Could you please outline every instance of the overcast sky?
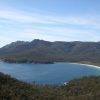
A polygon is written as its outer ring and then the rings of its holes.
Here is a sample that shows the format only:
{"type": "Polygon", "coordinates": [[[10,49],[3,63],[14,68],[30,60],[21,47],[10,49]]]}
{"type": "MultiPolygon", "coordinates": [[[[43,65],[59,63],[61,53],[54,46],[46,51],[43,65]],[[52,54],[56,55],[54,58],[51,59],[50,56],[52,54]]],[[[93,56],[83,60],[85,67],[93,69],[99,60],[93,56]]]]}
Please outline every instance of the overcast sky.
{"type": "Polygon", "coordinates": [[[50,41],[100,41],[100,0],[0,0],[0,47],[5,45],[11,42],[19,40],[30,41],[34,39],[42,39],[50,41]]]}

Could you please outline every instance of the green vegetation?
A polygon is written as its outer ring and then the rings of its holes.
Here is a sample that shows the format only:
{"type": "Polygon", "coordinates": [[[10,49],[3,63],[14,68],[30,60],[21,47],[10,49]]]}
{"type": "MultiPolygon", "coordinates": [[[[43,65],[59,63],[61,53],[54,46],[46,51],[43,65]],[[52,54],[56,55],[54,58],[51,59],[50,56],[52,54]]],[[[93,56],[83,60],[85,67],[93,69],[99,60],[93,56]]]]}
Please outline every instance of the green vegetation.
{"type": "Polygon", "coordinates": [[[5,75],[1,73],[0,74],[0,100],[100,100],[100,77],[84,77],[81,79],[76,79],[69,82],[68,85],[64,86],[52,86],[44,85],[46,86],[41,86],[34,84],[32,85],[22,82],[10,77],[9,75],[5,75]]]}
{"type": "Polygon", "coordinates": [[[31,42],[29,42],[19,41],[11,43],[12,44],[7,45],[2,48],[0,48],[0,59],[7,62],[14,63],[33,63],[31,62],[38,63],[45,63],[62,62],[84,62],[96,65],[100,65],[100,42],[78,42],[80,41],[74,42],[52,42],[40,40],[35,40],[31,42]]]}
{"type": "MultiPolygon", "coordinates": [[[[100,66],[100,42],[51,42],[40,40],[35,40],[31,42],[28,42],[18,41],[5,46],[2,48],[0,48],[0,60],[2,60],[11,63],[33,63],[31,62],[38,63],[44,63],[63,62],[74,62],[92,64],[100,66]]],[[[0,74],[0,100],[100,100],[100,77],[84,77],[81,79],[76,79],[71,81],[65,86],[52,86],[44,85],[46,86],[41,86],[34,84],[32,85],[22,82],[10,77],[9,75],[3,75],[1,72],[0,74]]]]}

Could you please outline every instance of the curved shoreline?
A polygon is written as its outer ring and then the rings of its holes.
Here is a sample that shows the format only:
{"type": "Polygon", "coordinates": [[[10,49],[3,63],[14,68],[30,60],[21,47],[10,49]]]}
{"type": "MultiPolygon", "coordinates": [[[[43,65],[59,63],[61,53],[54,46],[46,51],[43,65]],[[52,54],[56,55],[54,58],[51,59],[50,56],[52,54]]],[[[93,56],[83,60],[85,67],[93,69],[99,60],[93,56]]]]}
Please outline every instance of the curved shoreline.
{"type": "Polygon", "coordinates": [[[91,67],[100,69],[100,66],[93,65],[89,64],[81,63],[69,63],[72,64],[84,65],[91,67]]]}
{"type": "MultiPolygon", "coordinates": [[[[74,64],[83,65],[91,67],[100,69],[100,65],[90,64],[78,62],[63,62],[65,63],[74,64]]],[[[50,63],[33,63],[36,64],[51,64],[60,63],[58,62],[52,62],[54,63],[48,62],[50,63]]],[[[1,62],[5,62],[1,60],[0,61],[1,62]]],[[[20,64],[22,63],[18,63],[16,64],[20,64]]],[[[7,63],[8,63],[10,62],[6,62],[7,63]]],[[[27,64],[26,62],[25,64],[27,64]]]]}

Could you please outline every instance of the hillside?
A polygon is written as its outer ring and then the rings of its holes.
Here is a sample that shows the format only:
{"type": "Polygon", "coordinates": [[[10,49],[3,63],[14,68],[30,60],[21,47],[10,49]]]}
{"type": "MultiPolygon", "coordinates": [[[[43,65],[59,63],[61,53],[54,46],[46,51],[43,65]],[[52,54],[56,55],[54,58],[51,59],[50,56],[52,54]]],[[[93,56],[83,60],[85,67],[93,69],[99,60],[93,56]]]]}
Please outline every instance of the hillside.
{"type": "Polygon", "coordinates": [[[0,59],[5,60],[3,61],[13,62],[17,62],[21,63],[26,62],[32,63],[30,62],[39,63],[50,63],[62,61],[71,62],[82,62],[93,63],[100,64],[100,42],[81,42],[77,41],[73,42],[59,42],[61,41],[52,42],[41,40],[35,39],[37,40],[30,41],[32,42],[28,42],[20,41],[14,42],[1,48],[0,49],[0,59]]]}
{"type": "Polygon", "coordinates": [[[32,85],[22,82],[10,77],[10,76],[2,74],[1,72],[0,74],[0,100],[100,100],[100,77],[83,77],[85,78],[70,81],[67,86],[39,86],[35,84],[32,85]]]}

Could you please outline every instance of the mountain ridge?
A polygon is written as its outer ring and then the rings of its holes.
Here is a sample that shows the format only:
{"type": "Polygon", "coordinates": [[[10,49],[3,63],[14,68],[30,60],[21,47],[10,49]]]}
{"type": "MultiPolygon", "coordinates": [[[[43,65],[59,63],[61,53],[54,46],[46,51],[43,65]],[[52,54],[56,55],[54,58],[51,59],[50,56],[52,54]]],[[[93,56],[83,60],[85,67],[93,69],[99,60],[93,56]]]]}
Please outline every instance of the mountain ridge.
{"type": "Polygon", "coordinates": [[[5,46],[1,48],[0,49],[0,59],[4,60],[2,61],[15,62],[33,62],[38,63],[55,62],[84,62],[88,62],[99,63],[100,61],[100,42],[85,42],[77,41],[69,42],[59,41],[51,42],[43,40],[36,39],[30,42],[26,41],[27,42],[21,41],[14,42],[5,46]]]}

